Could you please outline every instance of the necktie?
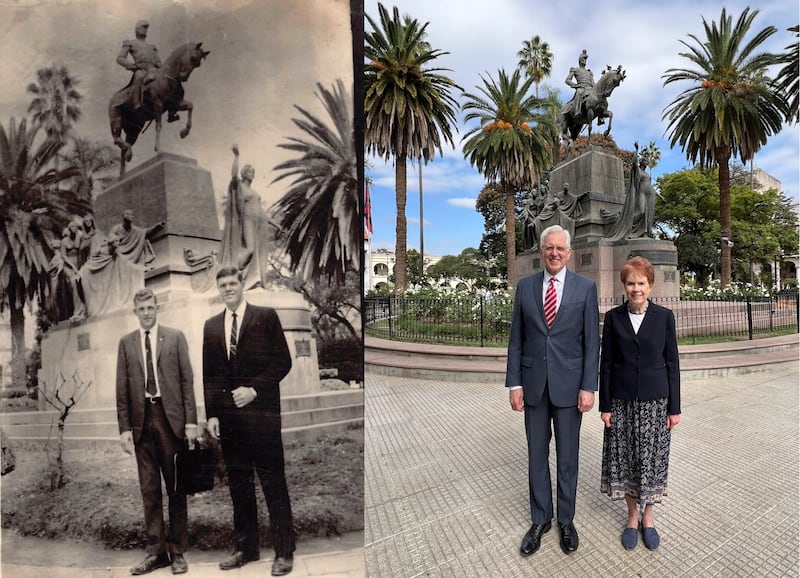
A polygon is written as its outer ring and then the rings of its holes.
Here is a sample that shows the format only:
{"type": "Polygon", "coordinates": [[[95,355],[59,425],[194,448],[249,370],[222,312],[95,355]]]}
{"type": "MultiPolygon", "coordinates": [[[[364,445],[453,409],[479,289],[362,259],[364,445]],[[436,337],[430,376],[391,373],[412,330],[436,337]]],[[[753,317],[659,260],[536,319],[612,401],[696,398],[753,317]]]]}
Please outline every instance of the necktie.
{"type": "Polygon", "coordinates": [[[235,357],[237,352],[237,336],[238,332],[237,315],[236,313],[232,313],[232,321],[230,338],[229,357],[231,359],[235,357]]]}
{"type": "Polygon", "coordinates": [[[556,313],[556,308],[557,298],[555,286],[555,278],[551,276],[545,296],[544,309],[545,319],[548,327],[552,326],[556,313]]]}
{"type": "Polygon", "coordinates": [[[145,333],[146,366],[147,375],[146,378],[146,391],[150,396],[154,396],[157,392],[154,367],[153,362],[153,358],[150,337],[150,332],[148,329],[145,333]]]}

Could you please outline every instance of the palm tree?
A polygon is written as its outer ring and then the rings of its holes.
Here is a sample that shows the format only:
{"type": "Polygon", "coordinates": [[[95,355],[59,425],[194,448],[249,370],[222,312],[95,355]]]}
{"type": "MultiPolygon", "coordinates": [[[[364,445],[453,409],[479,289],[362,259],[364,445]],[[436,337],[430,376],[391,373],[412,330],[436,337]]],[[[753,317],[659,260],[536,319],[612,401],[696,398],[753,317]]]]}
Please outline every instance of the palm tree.
{"type": "Polygon", "coordinates": [[[81,113],[79,104],[83,96],[75,89],[79,82],[71,76],[64,65],[55,65],[37,70],[37,82],[28,84],[27,91],[35,96],[28,108],[28,113],[33,115],[32,119],[35,124],[43,126],[48,138],[63,141],[71,130],[73,122],[79,120],[81,113]]]}
{"type": "Polygon", "coordinates": [[[394,7],[391,16],[383,4],[378,4],[380,26],[370,16],[366,16],[373,30],[365,35],[365,137],[366,150],[388,159],[394,157],[395,162],[396,226],[396,266],[395,293],[401,296],[407,285],[407,224],[405,212],[407,188],[407,162],[409,158],[427,162],[433,159],[437,151],[442,155],[442,140],[453,146],[452,130],[455,125],[457,103],[449,91],[461,88],[447,76],[440,74],[442,68],[425,68],[435,59],[448,53],[431,47],[426,40],[428,22],[421,26],[416,19],[401,19],[398,9],[394,7]]]}
{"type": "Polygon", "coordinates": [[[279,164],[274,169],[281,173],[273,182],[293,177],[291,186],[285,195],[273,207],[279,215],[278,223],[292,271],[299,272],[304,279],[318,279],[325,277],[341,285],[347,272],[360,270],[361,229],[353,128],[353,116],[348,95],[340,79],[331,92],[318,83],[318,96],[330,118],[329,124],[320,120],[299,106],[294,106],[303,116],[292,121],[309,139],[291,137],[278,147],[299,153],[297,158],[279,164]]]}
{"type": "Polygon", "coordinates": [[[765,28],[746,41],[746,37],[758,10],[751,12],[748,6],[734,23],[723,7],[719,24],[704,20],[705,40],[689,34],[694,43],[680,41],[690,51],[681,53],[695,68],[670,68],[663,75],[664,85],[687,80],[693,85],[681,93],[665,109],[663,118],[669,120],[670,146],[680,145],[689,160],[695,162],[699,159],[702,167],[715,162],[719,167],[721,258],[721,286],[726,287],[731,281],[731,251],[730,158],[737,153],[745,164],[766,142],[768,137],[778,132],[788,107],[766,76],[767,69],[780,61],[780,56],[766,52],[757,52],[761,44],[777,31],[773,25],[765,28]]]}
{"type": "Polygon", "coordinates": [[[479,125],[464,135],[463,154],[489,182],[499,182],[505,192],[506,200],[506,244],[508,259],[508,285],[513,288],[516,283],[515,232],[515,191],[533,186],[537,173],[549,166],[550,158],[547,146],[548,117],[535,113],[541,101],[528,94],[533,78],[522,81],[518,69],[510,77],[500,68],[497,83],[491,77],[482,79],[485,85],[476,87],[481,94],[463,94],[466,101],[461,108],[466,112],[465,121],[479,120],[479,125]]]}
{"type": "Polygon", "coordinates": [[[50,289],[48,268],[52,253],[49,243],[70,217],[70,212],[65,207],[76,200],[70,191],[55,190],[58,184],[77,176],[78,171],[71,166],[64,169],[48,168],[64,144],[50,139],[45,139],[37,145],[36,140],[40,124],[29,130],[24,119],[18,125],[12,117],[7,130],[0,124],[0,311],[9,308],[12,339],[12,372],[14,383],[19,386],[24,383],[24,305],[36,297],[43,305],[50,297],[50,289]]]}
{"type": "Polygon", "coordinates": [[[661,157],[660,149],[659,148],[654,141],[650,141],[649,145],[642,150],[641,155],[645,160],[651,176],[652,178],[652,169],[659,164],[661,157]]]}
{"type": "Polygon", "coordinates": [[[530,40],[523,41],[523,48],[516,54],[519,58],[518,69],[525,72],[526,76],[532,79],[535,85],[535,95],[538,100],[539,96],[539,84],[544,78],[549,77],[552,70],[552,61],[553,55],[547,42],[542,41],[537,34],[530,40]]]}
{"type": "MultiPolygon", "coordinates": [[[[784,56],[785,66],[779,71],[776,81],[778,88],[782,93],[788,105],[788,113],[786,117],[786,121],[796,123],[800,122],[800,112],[798,104],[798,97],[800,82],[798,79],[799,69],[798,62],[800,62],[800,42],[796,41],[786,47],[787,51],[784,56]]],[[[800,37],[800,26],[797,25],[787,30],[800,37]]]]}

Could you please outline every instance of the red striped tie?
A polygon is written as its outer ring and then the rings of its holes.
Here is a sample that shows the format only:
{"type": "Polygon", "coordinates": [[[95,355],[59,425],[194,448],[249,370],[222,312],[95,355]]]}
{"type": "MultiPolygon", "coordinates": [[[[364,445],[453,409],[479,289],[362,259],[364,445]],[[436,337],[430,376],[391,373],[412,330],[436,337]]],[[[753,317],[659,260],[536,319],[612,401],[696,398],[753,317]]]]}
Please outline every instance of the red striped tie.
{"type": "Polygon", "coordinates": [[[545,319],[548,327],[552,326],[556,313],[556,308],[557,298],[555,286],[555,278],[551,276],[545,296],[544,309],[545,319]]]}

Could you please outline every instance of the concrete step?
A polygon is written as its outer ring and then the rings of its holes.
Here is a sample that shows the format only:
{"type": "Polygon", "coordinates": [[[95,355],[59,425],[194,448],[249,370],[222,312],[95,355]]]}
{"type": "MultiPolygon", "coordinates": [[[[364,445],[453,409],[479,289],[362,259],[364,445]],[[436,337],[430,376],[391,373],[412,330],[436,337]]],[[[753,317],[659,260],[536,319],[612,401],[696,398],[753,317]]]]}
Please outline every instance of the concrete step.
{"type": "MultiPolygon", "coordinates": [[[[365,342],[365,370],[372,374],[476,382],[504,383],[506,367],[505,355],[498,359],[497,348],[489,348],[488,355],[482,355],[480,350],[485,348],[451,348],[446,346],[399,343],[369,338],[365,342]],[[425,348],[425,352],[419,352],[409,345],[425,348]],[[465,349],[479,350],[459,355],[465,349]],[[392,351],[391,344],[397,344],[397,352],[392,351]]],[[[797,363],[800,350],[800,333],[784,336],[747,341],[705,345],[681,346],[679,350],[681,359],[681,373],[684,378],[698,378],[708,376],[722,376],[780,369],[797,363]]]]}
{"type": "MultiPolygon", "coordinates": [[[[298,439],[309,440],[324,432],[335,433],[353,425],[363,424],[364,409],[363,404],[363,389],[350,389],[282,398],[282,422],[285,439],[290,440],[298,439]]],[[[69,415],[65,427],[65,442],[68,447],[91,447],[95,444],[105,445],[118,442],[118,427],[115,409],[75,410],[69,415]]],[[[44,444],[50,436],[55,440],[57,429],[53,424],[58,417],[55,411],[21,412],[0,414],[0,424],[11,440],[38,445],[44,444]]]]}

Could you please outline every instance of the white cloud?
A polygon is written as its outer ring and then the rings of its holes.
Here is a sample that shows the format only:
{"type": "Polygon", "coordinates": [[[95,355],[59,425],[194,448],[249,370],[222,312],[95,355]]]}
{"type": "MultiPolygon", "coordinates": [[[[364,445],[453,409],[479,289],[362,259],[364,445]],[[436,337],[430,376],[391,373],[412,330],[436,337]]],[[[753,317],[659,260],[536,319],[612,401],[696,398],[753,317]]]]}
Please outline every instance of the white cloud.
{"type": "Polygon", "coordinates": [[[476,204],[476,197],[462,197],[460,198],[451,198],[447,199],[447,204],[456,207],[470,209],[474,211],[476,204]]]}

